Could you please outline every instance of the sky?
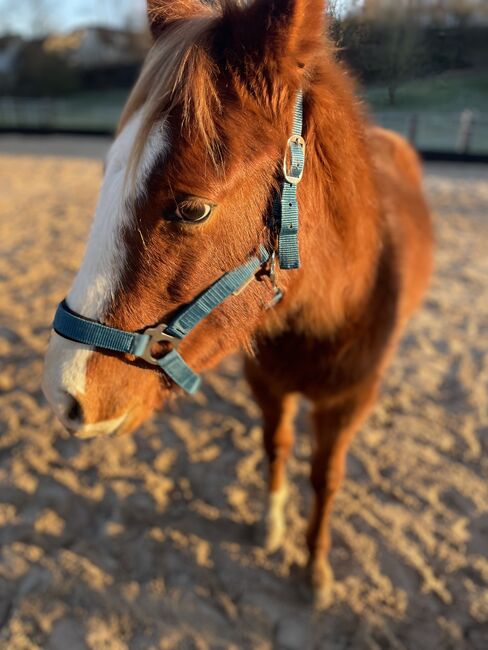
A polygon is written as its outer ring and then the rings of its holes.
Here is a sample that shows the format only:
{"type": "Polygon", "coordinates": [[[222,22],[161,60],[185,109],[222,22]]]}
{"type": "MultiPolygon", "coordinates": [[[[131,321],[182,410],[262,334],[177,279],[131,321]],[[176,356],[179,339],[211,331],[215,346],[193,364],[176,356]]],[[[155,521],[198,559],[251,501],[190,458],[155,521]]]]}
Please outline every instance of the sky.
{"type": "Polygon", "coordinates": [[[81,26],[92,25],[126,26],[129,22],[135,23],[144,21],[146,1],[142,0],[0,0],[0,32],[12,32],[30,35],[44,31],[69,31],[81,26]]]}
{"type": "MultiPolygon", "coordinates": [[[[49,31],[57,31],[66,32],[81,26],[98,24],[122,27],[132,24],[137,27],[144,21],[146,0],[0,0],[0,33],[10,32],[19,33],[30,36],[49,31]]],[[[338,0],[343,7],[348,6],[352,0],[338,0]]]]}

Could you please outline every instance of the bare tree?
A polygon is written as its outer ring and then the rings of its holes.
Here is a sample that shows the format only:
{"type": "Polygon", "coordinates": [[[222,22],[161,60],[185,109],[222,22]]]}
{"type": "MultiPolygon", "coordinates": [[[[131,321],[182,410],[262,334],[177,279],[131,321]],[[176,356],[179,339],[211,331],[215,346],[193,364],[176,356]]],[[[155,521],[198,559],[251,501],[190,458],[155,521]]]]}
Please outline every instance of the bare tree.
{"type": "Polygon", "coordinates": [[[488,5],[485,0],[437,0],[435,3],[430,0],[409,0],[409,6],[413,9],[421,16],[428,21],[440,25],[445,25],[465,26],[478,15],[482,15],[488,13],[488,5]]]}
{"type": "Polygon", "coordinates": [[[148,26],[147,23],[147,13],[145,0],[126,0],[120,8],[121,2],[118,3],[119,10],[124,17],[123,22],[123,26],[129,31],[140,33],[146,30],[148,26]]]}
{"type": "Polygon", "coordinates": [[[359,9],[362,4],[362,0],[327,0],[326,4],[327,10],[327,14],[332,17],[336,19],[341,19],[346,15],[350,13],[359,9]]]}
{"type": "Polygon", "coordinates": [[[422,62],[422,34],[415,11],[409,6],[404,7],[397,5],[383,10],[379,18],[382,25],[381,34],[382,41],[377,49],[374,66],[387,87],[390,104],[395,105],[398,89],[403,82],[415,75],[422,62]]]}
{"type": "Polygon", "coordinates": [[[52,19],[54,14],[52,0],[22,0],[21,4],[18,0],[4,0],[0,2],[0,30],[7,31],[13,30],[16,24],[21,24],[32,38],[38,38],[46,35],[52,30],[54,21],[52,19]]]}
{"type": "MultiPolygon", "coordinates": [[[[23,7],[25,18],[25,24],[29,26],[29,32],[32,37],[41,37],[45,36],[52,31],[53,25],[52,17],[53,15],[53,9],[51,0],[24,0],[23,7]]],[[[16,5],[18,8],[18,1],[16,5]]]]}

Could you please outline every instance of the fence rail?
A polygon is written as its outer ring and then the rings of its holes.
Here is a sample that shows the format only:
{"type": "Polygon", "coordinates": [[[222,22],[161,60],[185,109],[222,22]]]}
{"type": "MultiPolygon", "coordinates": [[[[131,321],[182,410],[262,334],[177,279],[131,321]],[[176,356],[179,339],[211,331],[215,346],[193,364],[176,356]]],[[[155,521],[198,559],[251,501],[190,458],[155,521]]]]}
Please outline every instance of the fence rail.
{"type": "MultiPolygon", "coordinates": [[[[0,99],[0,131],[17,131],[96,133],[111,134],[115,129],[121,109],[120,101],[105,99],[102,94],[99,98],[63,99],[30,99],[4,98],[0,99]]],[[[447,113],[423,111],[411,112],[400,111],[380,112],[374,116],[379,124],[402,134],[421,151],[438,152],[442,154],[452,153],[461,155],[488,156],[488,114],[467,109],[461,113],[447,113]]]]}
{"type": "Polygon", "coordinates": [[[114,131],[121,111],[121,103],[110,101],[104,101],[103,98],[90,102],[85,99],[81,100],[34,99],[2,98],[0,102],[0,129],[9,130],[70,131],[96,131],[110,133],[114,131]]]}
{"type": "Polygon", "coordinates": [[[460,113],[402,112],[376,113],[375,117],[379,124],[402,134],[415,146],[420,150],[457,153],[461,155],[471,154],[478,155],[488,155],[488,115],[467,109],[460,113]]]}

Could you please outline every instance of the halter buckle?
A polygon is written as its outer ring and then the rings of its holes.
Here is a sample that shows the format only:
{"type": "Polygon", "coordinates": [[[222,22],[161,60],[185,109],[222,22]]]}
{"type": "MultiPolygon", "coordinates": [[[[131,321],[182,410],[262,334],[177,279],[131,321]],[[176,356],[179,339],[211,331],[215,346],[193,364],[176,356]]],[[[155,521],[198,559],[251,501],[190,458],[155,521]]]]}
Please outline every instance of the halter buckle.
{"type": "Polygon", "coordinates": [[[293,185],[298,185],[302,180],[304,172],[306,147],[306,143],[303,137],[299,135],[293,135],[288,140],[283,166],[284,176],[287,182],[293,185]],[[297,145],[301,147],[303,154],[303,161],[294,164],[294,159],[292,145],[297,145]],[[289,159],[291,156],[291,165],[289,165],[289,159]],[[298,175],[294,174],[298,171],[298,175]]]}
{"type": "Polygon", "coordinates": [[[154,357],[151,352],[151,348],[153,344],[164,342],[168,342],[172,343],[173,347],[177,348],[180,342],[179,339],[165,332],[167,325],[161,324],[155,327],[150,327],[143,331],[143,334],[149,337],[146,347],[142,354],[137,355],[151,365],[158,365],[160,360],[154,357]]]}

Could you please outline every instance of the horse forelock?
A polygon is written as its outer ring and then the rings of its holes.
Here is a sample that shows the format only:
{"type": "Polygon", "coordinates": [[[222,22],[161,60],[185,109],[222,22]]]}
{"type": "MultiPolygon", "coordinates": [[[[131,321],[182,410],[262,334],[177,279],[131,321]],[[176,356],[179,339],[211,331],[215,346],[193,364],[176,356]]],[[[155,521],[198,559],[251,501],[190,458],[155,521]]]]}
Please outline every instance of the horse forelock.
{"type": "Polygon", "coordinates": [[[225,148],[219,128],[219,121],[224,109],[225,97],[233,95],[239,103],[251,102],[260,105],[271,119],[280,120],[287,111],[290,101],[304,76],[297,66],[283,67],[277,74],[276,52],[262,52],[262,57],[255,58],[254,44],[247,53],[241,42],[240,23],[244,8],[251,3],[244,0],[219,0],[204,4],[180,0],[170,3],[165,0],[160,3],[152,2],[149,12],[153,19],[159,14],[166,25],[147,56],[140,75],[130,95],[121,117],[119,127],[119,133],[137,111],[141,111],[141,124],[130,156],[128,184],[133,182],[146,143],[155,124],[168,117],[177,106],[181,123],[177,126],[191,139],[199,138],[211,163],[218,167],[222,161],[221,153],[225,148]]]}
{"type": "Polygon", "coordinates": [[[218,138],[215,122],[215,116],[222,109],[216,87],[216,67],[207,50],[206,38],[215,20],[215,16],[208,14],[174,22],[166,28],[163,38],[157,40],[148,54],[139,78],[129,98],[121,117],[119,128],[119,133],[138,111],[141,115],[140,125],[130,157],[128,168],[130,174],[128,181],[133,182],[147,141],[155,125],[166,119],[175,106],[179,106],[182,113],[182,125],[189,134],[194,129],[201,138],[210,156],[215,150],[215,143],[218,138]]]}

